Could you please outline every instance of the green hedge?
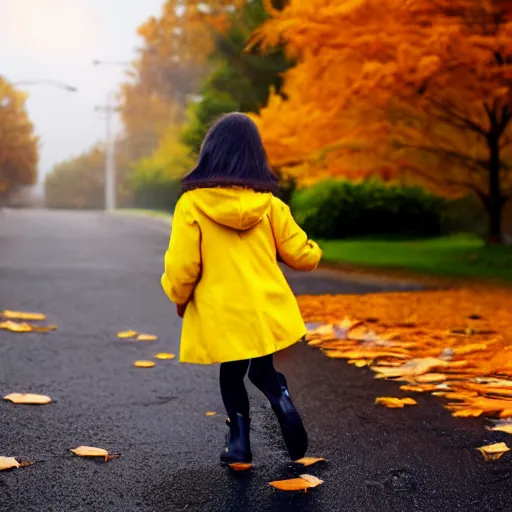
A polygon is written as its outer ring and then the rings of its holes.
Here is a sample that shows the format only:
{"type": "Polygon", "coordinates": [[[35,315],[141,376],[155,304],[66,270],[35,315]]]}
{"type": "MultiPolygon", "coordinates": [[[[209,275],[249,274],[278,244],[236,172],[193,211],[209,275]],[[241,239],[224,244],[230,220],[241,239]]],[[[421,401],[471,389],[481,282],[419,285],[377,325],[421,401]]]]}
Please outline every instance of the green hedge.
{"type": "Polygon", "coordinates": [[[339,239],[357,236],[411,236],[415,237],[436,236],[442,233],[443,217],[446,200],[431,194],[418,187],[391,186],[375,180],[356,183],[348,181],[328,180],[307,188],[296,191],[291,202],[292,210],[297,220],[310,236],[321,239],[339,239]]]}

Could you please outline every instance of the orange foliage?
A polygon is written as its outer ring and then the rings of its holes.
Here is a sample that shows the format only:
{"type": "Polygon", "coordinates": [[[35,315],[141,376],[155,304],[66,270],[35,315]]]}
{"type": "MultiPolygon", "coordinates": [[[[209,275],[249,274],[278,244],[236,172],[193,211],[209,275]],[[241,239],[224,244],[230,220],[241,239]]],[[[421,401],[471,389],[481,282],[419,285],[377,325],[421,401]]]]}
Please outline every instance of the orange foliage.
{"type": "Polygon", "coordinates": [[[512,320],[510,313],[512,298],[510,290],[488,289],[462,289],[445,291],[377,294],[358,297],[346,296],[298,297],[301,308],[307,322],[320,322],[320,327],[311,328],[309,343],[321,349],[330,357],[344,359],[359,367],[370,366],[378,378],[394,379],[403,383],[401,390],[409,392],[431,392],[448,400],[447,407],[456,416],[464,417],[485,415],[512,416],[512,320]]]}
{"type": "Polygon", "coordinates": [[[307,161],[310,173],[321,175],[327,170],[319,157],[326,151],[331,154],[328,173],[363,174],[366,168],[378,173],[392,162],[397,172],[411,172],[443,188],[472,190],[487,202],[485,206],[497,208],[512,192],[512,179],[508,160],[512,158],[512,15],[512,2],[503,0],[414,0],[406,2],[402,0],[291,0],[281,12],[269,8],[272,18],[252,36],[247,47],[259,46],[264,51],[283,42],[289,56],[297,59],[297,66],[287,73],[283,97],[272,95],[268,104],[256,117],[273,163],[279,166],[307,161]],[[362,153],[367,163],[352,162],[354,150],[362,153]]]}
{"type": "Polygon", "coordinates": [[[7,195],[19,186],[35,184],[37,176],[37,170],[38,156],[37,139],[33,131],[33,126],[28,117],[25,107],[26,96],[18,91],[0,76],[0,198],[7,195]]]}

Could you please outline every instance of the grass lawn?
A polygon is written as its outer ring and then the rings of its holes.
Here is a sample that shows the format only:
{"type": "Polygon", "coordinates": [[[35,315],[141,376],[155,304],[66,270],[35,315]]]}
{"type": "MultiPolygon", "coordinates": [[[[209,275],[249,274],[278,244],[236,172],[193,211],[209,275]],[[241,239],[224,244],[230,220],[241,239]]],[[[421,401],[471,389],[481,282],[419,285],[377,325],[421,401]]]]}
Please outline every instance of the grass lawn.
{"type": "Polygon", "coordinates": [[[504,281],[512,282],[512,247],[496,246],[488,246],[479,238],[467,234],[447,237],[419,240],[405,240],[355,239],[332,241],[325,241],[320,244],[324,252],[324,261],[352,264],[357,266],[410,271],[415,273],[422,274],[462,278],[477,278],[498,279],[504,281]]]}

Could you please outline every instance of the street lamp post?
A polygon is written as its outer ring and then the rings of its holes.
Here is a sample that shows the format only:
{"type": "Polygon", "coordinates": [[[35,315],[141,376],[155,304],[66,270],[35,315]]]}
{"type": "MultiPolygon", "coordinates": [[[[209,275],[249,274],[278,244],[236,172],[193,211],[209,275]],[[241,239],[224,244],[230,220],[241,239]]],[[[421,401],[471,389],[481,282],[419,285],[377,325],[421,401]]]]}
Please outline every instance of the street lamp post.
{"type": "Polygon", "coordinates": [[[115,154],[115,138],[113,135],[113,114],[119,109],[114,105],[115,97],[115,93],[111,91],[107,94],[106,105],[96,107],[96,110],[104,113],[106,121],[105,124],[105,135],[106,139],[105,148],[105,176],[104,178],[105,210],[114,210],[116,207],[116,177],[115,154]]]}
{"type": "MultiPolygon", "coordinates": [[[[105,124],[106,147],[105,152],[105,176],[104,180],[105,210],[114,210],[116,207],[116,172],[115,149],[115,137],[113,131],[113,114],[120,109],[115,104],[115,93],[111,91],[107,95],[106,104],[95,108],[98,111],[104,112],[106,121],[105,124]]],[[[95,66],[102,65],[114,65],[125,66],[130,63],[118,61],[105,61],[95,60],[91,63],[95,66]]]]}

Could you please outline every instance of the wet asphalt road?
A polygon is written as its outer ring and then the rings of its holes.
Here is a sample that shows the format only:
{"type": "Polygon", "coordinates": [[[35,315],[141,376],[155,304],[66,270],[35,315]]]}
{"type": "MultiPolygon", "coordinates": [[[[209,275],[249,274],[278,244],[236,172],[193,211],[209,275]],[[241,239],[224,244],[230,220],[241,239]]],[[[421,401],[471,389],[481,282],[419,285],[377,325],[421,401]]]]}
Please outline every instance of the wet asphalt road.
{"type": "MultiPolygon", "coordinates": [[[[512,509],[512,456],[486,464],[474,447],[506,439],[506,435],[485,431],[483,421],[451,418],[436,398],[419,396],[419,405],[402,411],[374,407],[375,396],[401,395],[396,384],[374,380],[369,372],[326,358],[317,350],[301,344],[279,355],[276,363],[287,376],[296,403],[302,412],[311,438],[309,455],[326,457],[329,462],[308,468],[307,472],[326,480],[324,485],[307,493],[282,493],[271,488],[267,482],[295,475],[296,470],[288,463],[271,410],[254,388],[250,388],[253,407],[253,448],[256,469],[243,475],[225,471],[217,462],[226,428],[217,383],[217,367],[182,366],[176,361],[158,361],[153,369],[134,369],[133,362],[163,351],[178,353],[180,323],[159,285],[163,254],[168,240],[168,227],[156,221],[88,213],[9,211],[0,215],[0,308],[42,311],[60,328],[51,334],[12,334],[0,330],[0,393],[33,392],[52,395],[56,403],[42,407],[18,406],[0,400],[0,455],[45,461],[40,464],[0,474],[0,511],[43,512],[96,511],[121,512],[212,511],[416,512],[459,511],[498,512],[512,509]],[[73,457],[67,449],[80,445],[100,446],[122,456],[107,463],[73,457]],[[159,342],[136,343],[116,340],[115,332],[129,328],[158,335],[159,342]],[[205,411],[217,411],[220,415],[206,418],[205,411]]],[[[312,276],[288,276],[296,293],[365,293],[379,288],[343,281],[334,274],[322,271],[312,276]]]]}

